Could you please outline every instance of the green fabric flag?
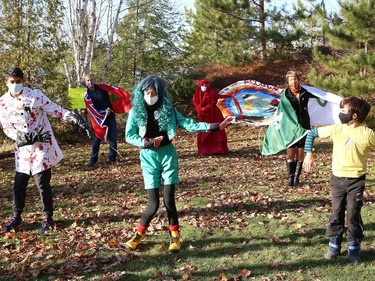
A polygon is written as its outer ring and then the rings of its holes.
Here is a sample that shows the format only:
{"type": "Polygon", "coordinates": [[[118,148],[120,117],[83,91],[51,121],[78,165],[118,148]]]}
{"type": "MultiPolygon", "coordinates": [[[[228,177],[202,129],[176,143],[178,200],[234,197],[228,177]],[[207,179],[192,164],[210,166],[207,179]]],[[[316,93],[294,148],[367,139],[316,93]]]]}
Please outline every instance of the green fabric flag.
{"type": "Polygon", "coordinates": [[[280,104],[279,104],[274,117],[266,132],[262,148],[262,155],[268,155],[275,154],[285,149],[293,144],[303,137],[307,132],[298,122],[297,117],[292,106],[289,101],[285,96],[285,91],[281,96],[280,104]]]}

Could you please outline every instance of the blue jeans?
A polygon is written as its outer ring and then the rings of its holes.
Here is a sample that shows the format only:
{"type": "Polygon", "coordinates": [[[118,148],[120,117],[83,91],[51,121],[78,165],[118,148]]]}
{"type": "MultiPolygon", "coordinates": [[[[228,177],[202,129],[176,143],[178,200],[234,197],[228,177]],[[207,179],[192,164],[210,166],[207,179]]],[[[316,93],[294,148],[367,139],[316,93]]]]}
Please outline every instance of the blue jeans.
{"type": "MultiPolygon", "coordinates": [[[[117,125],[114,112],[113,114],[112,112],[107,118],[104,123],[108,128],[107,138],[109,145],[109,153],[108,160],[111,161],[116,161],[117,151],[117,125]]],[[[102,140],[94,136],[94,138],[92,144],[92,150],[91,154],[90,163],[96,163],[98,160],[99,151],[100,145],[102,140]]]]}

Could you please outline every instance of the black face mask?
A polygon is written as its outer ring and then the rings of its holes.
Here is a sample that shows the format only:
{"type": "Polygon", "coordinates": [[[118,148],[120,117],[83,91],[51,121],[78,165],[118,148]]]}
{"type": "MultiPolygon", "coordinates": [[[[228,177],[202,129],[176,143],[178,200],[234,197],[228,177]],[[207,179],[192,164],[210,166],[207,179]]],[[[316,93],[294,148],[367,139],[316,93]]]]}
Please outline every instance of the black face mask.
{"type": "Polygon", "coordinates": [[[342,124],[346,124],[352,120],[353,119],[351,114],[347,113],[344,113],[340,112],[339,114],[339,118],[342,124]]]}

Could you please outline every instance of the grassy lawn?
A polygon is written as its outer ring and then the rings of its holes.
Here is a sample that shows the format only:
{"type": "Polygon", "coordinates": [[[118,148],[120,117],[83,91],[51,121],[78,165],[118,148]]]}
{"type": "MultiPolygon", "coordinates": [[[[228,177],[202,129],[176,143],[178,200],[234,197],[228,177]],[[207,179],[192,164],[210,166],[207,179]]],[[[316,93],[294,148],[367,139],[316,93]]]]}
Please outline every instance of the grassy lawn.
{"type": "Polygon", "coordinates": [[[71,102],[71,107],[74,109],[81,109],[86,107],[83,98],[86,91],[86,88],[69,88],[68,94],[70,102],[71,102]]]}
{"type": "MultiPolygon", "coordinates": [[[[227,156],[196,157],[196,135],[181,130],[174,142],[179,154],[180,180],[176,194],[183,240],[181,253],[173,254],[167,252],[169,242],[166,213],[163,203],[152,222],[144,242],[134,253],[125,249],[124,244],[133,234],[138,221],[147,201],[138,157],[138,149],[127,144],[121,138],[118,146],[121,156],[116,166],[105,165],[109,145],[102,145],[99,162],[95,169],[86,168],[91,150],[91,144],[61,145],[66,158],[53,169],[52,183],[55,194],[55,218],[58,222],[58,229],[42,236],[38,233],[43,215],[40,210],[40,199],[33,180],[29,185],[23,226],[20,232],[5,233],[2,227],[0,234],[0,280],[221,280],[373,280],[375,275],[375,181],[374,150],[370,156],[367,181],[366,202],[362,212],[366,230],[362,246],[362,263],[355,265],[348,262],[345,255],[346,240],[343,244],[343,254],[336,261],[326,261],[322,258],[327,248],[325,228],[330,212],[330,198],[329,187],[331,147],[330,142],[316,141],[316,166],[310,175],[303,174],[301,178],[302,184],[294,188],[286,187],[285,154],[262,157],[259,152],[259,129],[242,125],[232,125],[227,130],[230,152],[227,156]]],[[[11,217],[12,189],[14,174],[13,156],[0,157],[0,191],[2,195],[0,202],[0,219],[4,223],[11,217]]]]}

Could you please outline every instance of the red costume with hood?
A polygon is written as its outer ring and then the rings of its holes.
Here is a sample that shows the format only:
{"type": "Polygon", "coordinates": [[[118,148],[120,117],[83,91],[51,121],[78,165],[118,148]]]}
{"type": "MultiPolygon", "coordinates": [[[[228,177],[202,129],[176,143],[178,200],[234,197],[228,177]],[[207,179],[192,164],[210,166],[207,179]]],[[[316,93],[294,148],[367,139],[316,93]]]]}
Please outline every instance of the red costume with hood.
{"type": "MultiPolygon", "coordinates": [[[[216,123],[221,123],[224,119],[220,110],[216,105],[217,100],[219,96],[211,87],[210,83],[206,80],[202,80],[198,83],[196,91],[193,96],[193,103],[198,114],[199,120],[201,122],[216,123]],[[202,92],[201,87],[203,84],[207,86],[206,92],[202,92]]],[[[228,154],[227,138],[225,130],[221,130],[217,132],[199,133],[197,135],[198,155],[205,155],[224,154],[228,154]]]]}

